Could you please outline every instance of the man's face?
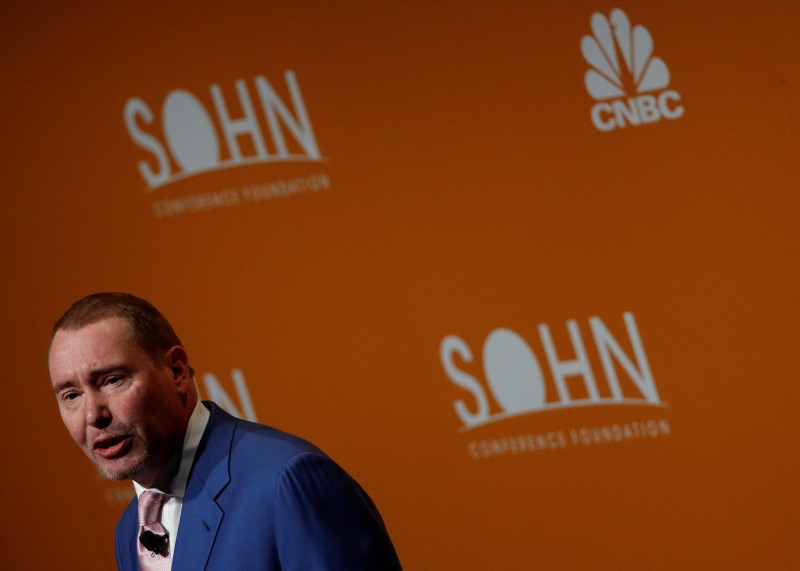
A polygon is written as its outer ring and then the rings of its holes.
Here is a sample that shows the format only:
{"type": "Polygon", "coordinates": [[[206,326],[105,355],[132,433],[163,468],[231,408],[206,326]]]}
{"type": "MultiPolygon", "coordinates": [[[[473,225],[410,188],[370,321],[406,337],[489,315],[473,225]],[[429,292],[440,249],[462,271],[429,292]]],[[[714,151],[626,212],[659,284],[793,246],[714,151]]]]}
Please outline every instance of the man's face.
{"type": "Polygon", "coordinates": [[[194,400],[186,396],[193,389],[185,353],[181,347],[171,349],[157,365],[132,339],[129,326],[125,318],[111,317],[75,330],[60,330],[55,334],[50,348],[49,365],[52,385],[57,398],[62,419],[71,436],[105,477],[116,480],[133,479],[147,488],[159,483],[179,456],[188,419],[194,400]]]}

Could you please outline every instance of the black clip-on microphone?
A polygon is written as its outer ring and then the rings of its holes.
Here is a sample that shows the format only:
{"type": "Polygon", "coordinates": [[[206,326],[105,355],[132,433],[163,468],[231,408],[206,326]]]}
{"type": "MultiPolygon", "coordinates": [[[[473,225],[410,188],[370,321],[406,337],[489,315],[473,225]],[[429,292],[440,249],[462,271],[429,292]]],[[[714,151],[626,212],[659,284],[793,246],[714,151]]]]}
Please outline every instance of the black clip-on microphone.
{"type": "Polygon", "coordinates": [[[164,555],[168,547],[168,534],[160,535],[153,533],[152,531],[146,530],[138,537],[143,546],[149,551],[153,552],[153,554],[164,555]]]}

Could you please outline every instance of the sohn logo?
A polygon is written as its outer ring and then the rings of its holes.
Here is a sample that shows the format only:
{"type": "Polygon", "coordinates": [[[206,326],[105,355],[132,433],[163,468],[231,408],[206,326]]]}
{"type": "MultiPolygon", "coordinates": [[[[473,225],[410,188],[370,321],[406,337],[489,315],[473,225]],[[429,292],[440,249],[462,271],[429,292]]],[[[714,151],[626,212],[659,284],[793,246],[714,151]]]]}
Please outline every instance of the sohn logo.
{"type": "MultiPolygon", "coordinates": [[[[551,410],[606,406],[668,407],[660,398],[633,312],[625,312],[622,317],[628,342],[620,343],[600,317],[589,317],[588,325],[596,358],[600,363],[603,375],[596,375],[583,334],[576,320],[567,321],[566,328],[572,348],[557,350],[549,325],[538,324],[537,332],[555,394],[549,396],[542,363],[528,342],[516,332],[507,328],[498,328],[488,334],[482,347],[483,382],[469,372],[474,356],[472,348],[460,336],[448,335],[441,341],[440,360],[445,373],[451,382],[471,395],[454,402],[455,411],[462,424],[461,432],[521,415],[542,413],[551,410]],[[564,358],[566,352],[575,358],[564,358]],[[490,405],[490,393],[495,405],[490,405]]],[[[669,434],[669,423],[663,419],[646,420],[593,428],[579,427],[542,434],[517,436],[490,441],[470,442],[469,453],[474,458],[542,449],[616,442],[632,438],[646,438],[669,434]]]]}
{"type": "Polygon", "coordinates": [[[653,56],[654,46],[651,34],[644,26],[638,25],[631,27],[628,17],[621,9],[613,9],[609,18],[600,13],[594,13],[590,20],[592,35],[585,35],[581,40],[581,50],[584,58],[590,66],[584,77],[585,86],[590,96],[598,102],[591,108],[591,121],[598,130],[606,132],[629,125],[636,126],[654,123],[662,119],[675,120],[684,114],[680,93],[667,89],[671,83],[669,70],[662,58],[653,56]]]}
{"type": "Polygon", "coordinates": [[[322,159],[304,101],[294,71],[285,71],[284,78],[291,105],[283,101],[266,77],[258,75],[250,84],[242,79],[235,81],[235,98],[225,94],[219,84],[212,84],[209,89],[213,107],[211,111],[191,92],[177,88],[167,94],[161,107],[161,132],[154,126],[155,116],[149,104],[137,97],[130,98],[124,105],[125,125],[134,143],[150,155],[149,159],[140,161],[137,165],[148,192],[188,177],[216,170],[260,163],[306,161],[318,162],[322,159]]]}

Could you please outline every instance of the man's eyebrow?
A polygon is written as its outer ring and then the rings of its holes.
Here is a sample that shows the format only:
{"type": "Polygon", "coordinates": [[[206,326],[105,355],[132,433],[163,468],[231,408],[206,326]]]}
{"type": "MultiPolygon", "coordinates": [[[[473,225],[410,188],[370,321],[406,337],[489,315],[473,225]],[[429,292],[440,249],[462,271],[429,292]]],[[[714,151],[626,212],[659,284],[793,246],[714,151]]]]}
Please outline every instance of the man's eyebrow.
{"type": "Polygon", "coordinates": [[[54,394],[57,394],[63,390],[67,388],[73,387],[77,385],[73,380],[67,380],[69,381],[64,381],[57,384],[53,386],[53,390],[54,394]]]}
{"type": "MultiPolygon", "coordinates": [[[[100,369],[96,369],[88,373],[93,381],[98,378],[114,372],[130,372],[130,367],[125,365],[113,365],[100,369]]],[[[65,380],[53,386],[53,392],[57,394],[62,390],[80,385],[75,380],[65,380]]]]}
{"type": "Polygon", "coordinates": [[[90,372],[90,375],[93,379],[99,377],[115,372],[129,372],[131,369],[131,367],[121,364],[116,365],[112,365],[101,369],[96,369],[90,372]]]}

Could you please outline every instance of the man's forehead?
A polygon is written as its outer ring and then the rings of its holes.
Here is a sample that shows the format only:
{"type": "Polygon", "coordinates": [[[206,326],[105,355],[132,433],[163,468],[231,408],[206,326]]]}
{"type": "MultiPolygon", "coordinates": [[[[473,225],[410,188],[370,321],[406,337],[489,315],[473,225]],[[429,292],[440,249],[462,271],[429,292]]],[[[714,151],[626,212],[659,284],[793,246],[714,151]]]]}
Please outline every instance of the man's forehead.
{"type": "Polygon", "coordinates": [[[132,330],[127,320],[121,317],[108,317],[76,328],[62,329],[58,330],[54,336],[49,350],[49,362],[51,366],[66,359],[85,358],[98,354],[116,347],[134,345],[132,330]]]}

